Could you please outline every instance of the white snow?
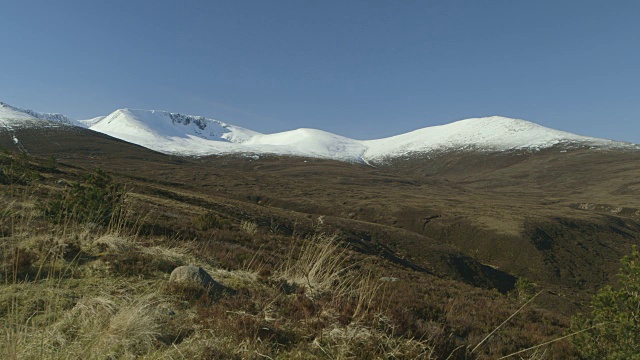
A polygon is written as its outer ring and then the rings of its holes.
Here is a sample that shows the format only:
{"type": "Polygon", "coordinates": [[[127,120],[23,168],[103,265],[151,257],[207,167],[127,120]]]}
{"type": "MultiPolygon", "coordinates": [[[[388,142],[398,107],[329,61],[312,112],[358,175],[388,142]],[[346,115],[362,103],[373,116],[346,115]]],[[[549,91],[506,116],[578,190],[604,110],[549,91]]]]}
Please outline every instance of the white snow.
{"type": "Polygon", "coordinates": [[[347,161],[356,161],[361,159],[362,155],[366,150],[366,146],[359,141],[316,129],[301,128],[296,130],[266,135],[261,134],[252,137],[242,144],[256,147],[266,152],[320,158],[326,158],[347,161]]]}
{"type": "Polygon", "coordinates": [[[361,141],[352,139],[320,130],[306,128],[271,134],[263,134],[210,119],[169,113],[162,111],[133,110],[123,109],[115,112],[92,125],[91,129],[161,152],[186,155],[206,155],[236,153],[273,154],[323,158],[354,162],[377,163],[389,158],[440,151],[463,150],[498,151],[521,149],[539,150],[559,144],[571,144],[595,147],[623,147],[629,144],[602,139],[581,136],[566,132],[550,129],[527,121],[496,116],[463,120],[444,125],[424,128],[407,133],[382,139],[361,141]],[[206,124],[203,130],[192,122],[176,122],[175,118],[200,119],[200,124],[206,124]]]}
{"type": "Polygon", "coordinates": [[[301,129],[273,134],[263,134],[240,127],[227,124],[217,120],[194,116],[171,113],[165,111],[121,109],[99,120],[92,119],[79,122],[90,124],[90,129],[161,152],[186,155],[203,155],[237,153],[263,153],[338,159],[346,161],[358,160],[366,149],[359,141],[315,129],[301,129]]]}
{"type": "Polygon", "coordinates": [[[192,156],[214,155],[236,153],[252,155],[269,154],[322,158],[353,162],[380,163],[387,159],[411,155],[428,154],[432,152],[468,150],[481,151],[502,151],[522,149],[538,150],[561,144],[569,146],[584,146],[598,148],[629,148],[640,149],[639,145],[577,135],[544,127],[528,121],[495,116],[462,120],[445,125],[422,128],[408,133],[381,139],[360,141],[319,130],[306,128],[271,134],[264,134],[209,118],[152,110],[120,109],[108,115],[85,120],[74,121],[60,114],[44,114],[17,108],[0,102],[0,127],[11,128],[17,126],[35,126],[47,119],[83,127],[164,153],[192,156]]]}
{"type": "Polygon", "coordinates": [[[164,111],[121,109],[95,122],[96,118],[79,122],[90,124],[89,129],[99,132],[161,152],[188,155],[203,155],[234,152],[232,141],[240,143],[259,133],[246,129],[226,124],[219,121],[198,116],[183,115],[164,111]]]}
{"type": "Polygon", "coordinates": [[[18,126],[40,126],[47,122],[54,122],[60,124],[77,126],[81,125],[76,121],[71,119],[61,114],[53,113],[41,113],[30,110],[14,107],[5,103],[0,102],[0,125],[5,127],[18,126]]]}
{"type": "Polygon", "coordinates": [[[547,128],[528,121],[495,116],[489,117],[467,119],[444,125],[424,128],[392,137],[375,140],[363,141],[367,148],[364,158],[370,161],[387,157],[394,157],[417,153],[446,150],[472,150],[501,151],[517,149],[544,149],[562,143],[577,143],[590,146],[618,146],[624,143],[601,139],[581,136],[567,132],[547,128]]]}
{"type": "Polygon", "coordinates": [[[92,126],[100,121],[105,118],[107,117],[105,116],[99,116],[97,117],[85,120],[78,120],[77,122],[83,127],[88,128],[92,126]]]}
{"type": "Polygon", "coordinates": [[[24,112],[7,104],[0,102],[0,118],[4,120],[8,120],[13,119],[17,120],[30,119],[34,119],[35,117],[24,112]]]}

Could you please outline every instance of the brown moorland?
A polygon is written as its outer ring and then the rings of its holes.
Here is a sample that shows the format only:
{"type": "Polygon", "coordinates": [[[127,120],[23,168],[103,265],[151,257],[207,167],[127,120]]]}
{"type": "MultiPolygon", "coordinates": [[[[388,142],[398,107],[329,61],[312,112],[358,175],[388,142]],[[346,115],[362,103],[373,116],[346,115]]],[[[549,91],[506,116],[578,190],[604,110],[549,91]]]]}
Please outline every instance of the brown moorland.
{"type": "MultiPolygon", "coordinates": [[[[216,358],[262,354],[272,356],[380,357],[394,347],[414,356],[429,354],[434,358],[494,358],[561,336],[568,327],[568,317],[586,308],[586,302],[600,287],[613,282],[621,258],[638,242],[640,231],[640,160],[639,151],[553,148],[537,152],[482,153],[458,152],[413,156],[374,166],[278,156],[184,158],[161,154],[83,129],[60,127],[45,129],[21,129],[0,133],[0,145],[10,152],[3,156],[3,167],[18,162],[34,176],[2,185],[4,201],[19,210],[3,214],[4,221],[36,211],[29,219],[34,239],[51,230],[36,209],[45,201],[100,167],[126,187],[128,216],[122,223],[120,233],[135,233],[136,242],[128,248],[110,245],[98,252],[85,240],[64,239],[67,262],[83,272],[100,262],[104,272],[119,279],[135,278],[146,284],[158,284],[175,265],[195,262],[218,272],[232,292],[218,298],[196,291],[166,288],[162,296],[185,302],[171,312],[197,314],[198,321],[172,318],[160,321],[163,334],[150,336],[156,345],[126,350],[138,354],[168,351],[162,343],[181,345],[178,351],[216,358]],[[331,236],[341,245],[339,253],[361,274],[373,274],[381,291],[359,315],[357,296],[328,294],[309,297],[309,286],[284,282],[278,276],[284,262],[311,241],[317,241],[319,234],[331,236]],[[473,354],[470,350],[536,292],[543,291],[535,300],[473,354]],[[364,338],[359,354],[345,338],[364,338]],[[202,328],[219,330],[224,336],[207,339],[202,328]],[[248,352],[240,353],[230,349],[244,343],[248,352]],[[374,348],[384,337],[388,342],[385,349],[374,348]],[[182,255],[158,256],[172,251],[182,255]]],[[[80,280],[59,275],[53,265],[48,273],[36,251],[22,243],[23,257],[3,255],[14,267],[15,279],[37,284],[37,279],[57,276],[61,284],[80,280]]],[[[577,356],[570,343],[557,342],[546,352],[557,357],[577,356]]],[[[131,302],[119,305],[122,309],[136,305],[136,296],[145,294],[142,285],[132,293],[131,302]]],[[[95,296],[83,291],[74,295],[71,285],[66,291],[81,299],[95,296]]],[[[61,308],[77,308],[79,299],[71,298],[61,308]]],[[[3,237],[15,236],[16,232],[3,230],[3,237]]],[[[102,238],[110,231],[99,228],[102,238]]],[[[87,275],[83,281],[98,281],[87,275]]]]}

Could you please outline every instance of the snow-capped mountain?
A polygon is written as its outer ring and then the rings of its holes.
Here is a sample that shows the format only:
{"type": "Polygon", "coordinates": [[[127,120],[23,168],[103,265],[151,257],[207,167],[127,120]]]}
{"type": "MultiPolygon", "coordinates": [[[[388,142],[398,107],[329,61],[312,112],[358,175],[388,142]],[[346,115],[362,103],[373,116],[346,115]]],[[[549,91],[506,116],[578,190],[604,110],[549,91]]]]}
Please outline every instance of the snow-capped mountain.
{"type": "Polygon", "coordinates": [[[595,147],[617,147],[631,145],[610,140],[581,136],[571,133],[552,129],[527,121],[496,116],[488,117],[467,119],[440,126],[434,126],[420,129],[407,133],[377,140],[363,141],[367,149],[364,155],[365,159],[379,159],[406,155],[414,153],[422,153],[435,151],[462,150],[500,151],[522,149],[538,150],[561,144],[595,147]]]}
{"type": "Polygon", "coordinates": [[[188,155],[201,155],[233,152],[234,143],[241,143],[258,134],[257,132],[199,116],[194,116],[171,113],[165,111],[120,109],[105,117],[79,121],[90,129],[99,132],[161,152],[188,155]]]}
{"type": "Polygon", "coordinates": [[[80,124],[64,115],[55,113],[41,113],[26,109],[23,109],[6,104],[7,103],[0,102],[0,120],[4,126],[16,125],[17,126],[23,125],[27,123],[42,121],[50,121],[63,124],[77,126],[80,124]]]}
{"type": "Polygon", "coordinates": [[[640,149],[639,145],[583,136],[547,128],[528,121],[495,116],[462,120],[445,125],[428,127],[388,138],[361,141],[319,130],[306,128],[271,134],[265,134],[204,117],[179,114],[164,111],[120,109],[106,116],[76,121],[59,114],[43,114],[10,106],[0,102],[0,126],[37,126],[47,120],[79,126],[157,151],[170,154],[193,156],[241,153],[246,154],[274,154],[333,159],[342,161],[376,163],[399,157],[436,152],[465,150],[486,151],[502,151],[522,149],[539,150],[558,145],[604,148],[629,148],[640,149]]]}

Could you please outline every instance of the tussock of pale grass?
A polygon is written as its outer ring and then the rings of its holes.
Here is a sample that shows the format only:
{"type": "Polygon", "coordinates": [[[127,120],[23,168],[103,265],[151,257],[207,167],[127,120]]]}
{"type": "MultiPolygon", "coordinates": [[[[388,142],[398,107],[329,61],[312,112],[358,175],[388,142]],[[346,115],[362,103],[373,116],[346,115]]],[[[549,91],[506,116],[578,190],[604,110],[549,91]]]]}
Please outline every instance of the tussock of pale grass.
{"type": "Polygon", "coordinates": [[[168,260],[180,264],[192,264],[197,263],[196,258],[191,254],[191,250],[184,246],[174,247],[152,246],[150,247],[141,247],[140,251],[144,253],[152,256],[156,258],[168,260]]]}
{"type": "Polygon", "coordinates": [[[336,236],[316,235],[303,245],[297,257],[290,254],[280,273],[281,278],[296,286],[305,288],[307,296],[314,297],[330,292],[334,306],[339,307],[341,302],[346,299],[353,299],[355,304],[353,313],[351,317],[355,319],[366,315],[372,309],[375,299],[381,294],[382,283],[370,273],[364,273],[355,268],[356,264],[352,263],[346,253],[346,249],[340,246],[336,236]]]}
{"type": "Polygon", "coordinates": [[[148,295],[123,304],[118,310],[109,320],[108,326],[104,330],[103,343],[110,347],[114,344],[119,344],[125,351],[129,351],[135,354],[146,352],[153,348],[156,339],[160,334],[160,317],[157,308],[159,300],[155,299],[153,295],[148,295]]]}
{"type": "Polygon", "coordinates": [[[258,229],[258,224],[255,222],[246,221],[242,221],[240,226],[241,230],[250,235],[254,235],[257,233],[258,229]]]}
{"type": "Polygon", "coordinates": [[[137,244],[129,237],[123,236],[116,234],[108,233],[98,238],[91,244],[91,248],[99,252],[112,252],[119,253],[133,250],[137,248],[137,244]]]}
{"type": "Polygon", "coordinates": [[[147,358],[152,359],[233,359],[255,358],[255,343],[248,340],[242,341],[238,341],[232,337],[223,335],[210,329],[204,329],[195,332],[181,343],[175,344],[171,347],[148,354],[147,358]]]}
{"type": "Polygon", "coordinates": [[[323,329],[322,334],[323,335],[313,340],[313,345],[319,349],[328,357],[334,359],[354,359],[359,357],[364,354],[376,354],[378,358],[397,359],[436,359],[434,352],[435,348],[425,341],[401,337],[396,337],[378,329],[368,327],[358,323],[353,323],[346,326],[323,329]]]}
{"type": "Polygon", "coordinates": [[[204,266],[204,268],[214,279],[223,285],[232,288],[245,288],[257,286],[256,285],[259,276],[254,272],[242,270],[235,270],[231,271],[223,269],[215,268],[204,266]]]}
{"type": "Polygon", "coordinates": [[[310,296],[318,295],[328,291],[336,291],[338,286],[346,282],[342,281],[349,267],[346,263],[345,249],[340,246],[335,235],[331,236],[321,234],[316,235],[312,238],[307,240],[300,250],[297,257],[292,254],[290,254],[280,272],[280,277],[297,286],[306,288],[310,296]]]}
{"type": "Polygon", "coordinates": [[[100,296],[82,299],[58,322],[52,326],[50,330],[40,342],[46,344],[47,352],[51,355],[78,356],[82,358],[111,358],[130,357],[147,353],[156,347],[161,328],[162,316],[160,309],[163,300],[154,294],[133,298],[117,298],[106,296],[100,296]]]}
{"type": "Polygon", "coordinates": [[[40,221],[22,207],[19,202],[12,202],[0,211],[0,225],[11,227],[0,233],[0,268],[2,281],[0,287],[0,359],[82,358],[130,358],[139,356],[157,348],[163,320],[159,305],[166,302],[156,294],[149,295],[151,289],[139,280],[123,284],[120,278],[109,277],[108,271],[96,272],[94,268],[100,261],[91,261],[88,265],[79,266],[80,253],[100,254],[105,253],[125,254],[141,247],[136,238],[102,228],[83,226],[69,222],[56,225],[48,224],[43,228],[40,221]]]}

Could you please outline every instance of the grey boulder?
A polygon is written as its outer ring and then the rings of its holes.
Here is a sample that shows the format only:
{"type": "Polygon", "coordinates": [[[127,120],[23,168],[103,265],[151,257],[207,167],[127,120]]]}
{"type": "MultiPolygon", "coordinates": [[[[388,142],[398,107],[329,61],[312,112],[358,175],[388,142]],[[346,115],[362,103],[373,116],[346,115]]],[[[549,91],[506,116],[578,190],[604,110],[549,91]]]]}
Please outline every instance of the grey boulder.
{"type": "Polygon", "coordinates": [[[195,266],[189,265],[187,266],[180,266],[174,269],[171,274],[169,281],[172,282],[177,282],[186,283],[197,286],[201,286],[208,289],[212,289],[221,287],[221,285],[214,280],[203,268],[195,266]]]}

